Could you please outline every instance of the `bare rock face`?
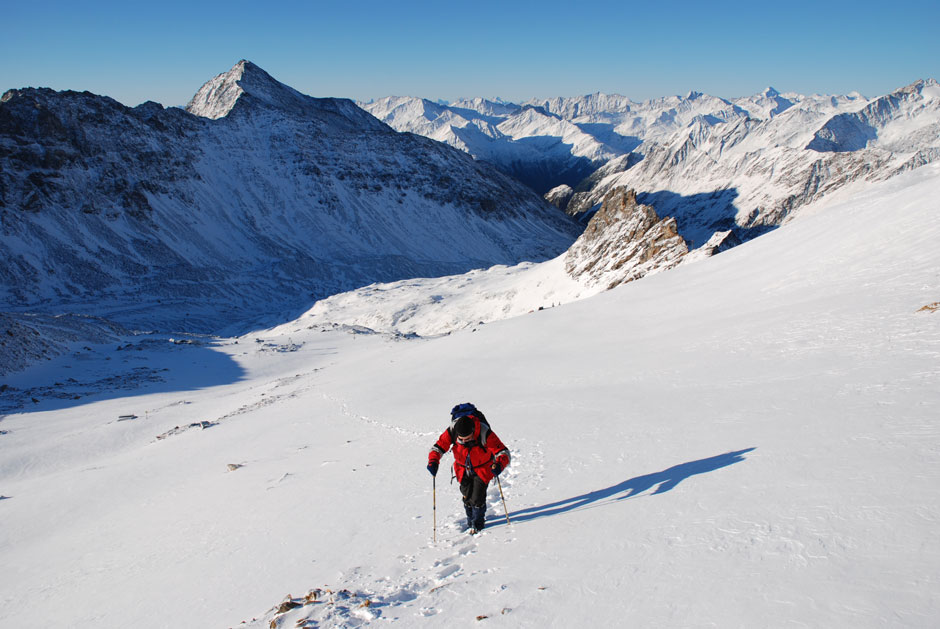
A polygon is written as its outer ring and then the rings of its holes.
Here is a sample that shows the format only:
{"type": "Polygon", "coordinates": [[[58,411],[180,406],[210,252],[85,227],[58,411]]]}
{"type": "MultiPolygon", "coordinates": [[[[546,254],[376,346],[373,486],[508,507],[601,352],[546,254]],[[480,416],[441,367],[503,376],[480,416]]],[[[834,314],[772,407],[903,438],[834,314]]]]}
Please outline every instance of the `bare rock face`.
{"type": "Polygon", "coordinates": [[[705,256],[711,256],[722,252],[737,246],[741,243],[733,230],[715,232],[707,243],[700,248],[705,256]]]}
{"type": "Polygon", "coordinates": [[[574,191],[569,185],[563,184],[554,188],[545,194],[544,197],[546,201],[564,211],[574,193],[574,191]]]}
{"type": "Polygon", "coordinates": [[[602,284],[608,289],[640,278],[646,275],[676,266],[689,251],[686,241],[678,233],[675,219],[670,217],[661,220],[652,206],[639,204],[634,189],[616,188],[607,194],[601,207],[591,220],[583,234],[566,253],[565,263],[568,274],[591,286],[602,284]]]}

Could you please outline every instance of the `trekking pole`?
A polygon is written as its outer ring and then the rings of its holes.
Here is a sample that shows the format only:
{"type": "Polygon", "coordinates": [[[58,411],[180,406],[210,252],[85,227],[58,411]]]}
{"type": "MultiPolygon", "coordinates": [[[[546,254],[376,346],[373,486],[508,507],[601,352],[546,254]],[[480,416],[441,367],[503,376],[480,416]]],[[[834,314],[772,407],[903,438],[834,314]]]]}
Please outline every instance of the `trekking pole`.
{"type": "Polygon", "coordinates": [[[433,505],[433,540],[436,544],[436,476],[432,476],[432,483],[433,505]]]}
{"type": "Polygon", "coordinates": [[[507,525],[511,524],[508,513],[508,507],[507,509],[503,491],[501,486],[501,482],[498,475],[496,477],[501,497],[504,506],[504,510],[506,515],[507,525]]]}

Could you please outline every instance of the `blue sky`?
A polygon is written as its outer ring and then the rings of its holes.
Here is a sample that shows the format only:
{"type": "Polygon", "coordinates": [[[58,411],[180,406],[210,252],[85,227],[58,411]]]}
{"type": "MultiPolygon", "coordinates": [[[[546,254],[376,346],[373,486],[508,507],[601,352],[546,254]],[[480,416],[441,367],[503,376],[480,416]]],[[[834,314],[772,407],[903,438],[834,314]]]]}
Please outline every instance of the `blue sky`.
{"type": "Polygon", "coordinates": [[[0,25],[0,90],[27,86],[83,90],[109,95],[130,106],[151,99],[166,105],[184,105],[202,83],[244,58],[255,62],[279,80],[307,94],[368,100],[392,94],[451,100],[467,96],[500,97],[511,100],[603,92],[624,94],[638,101],[696,90],[725,98],[753,94],[771,85],[782,91],[880,95],[921,78],[940,78],[940,1],[885,2],[881,1],[752,3],[551,1],[395,2],[354,1],[226,2],[15,2],[4,0],[0,25]]]}

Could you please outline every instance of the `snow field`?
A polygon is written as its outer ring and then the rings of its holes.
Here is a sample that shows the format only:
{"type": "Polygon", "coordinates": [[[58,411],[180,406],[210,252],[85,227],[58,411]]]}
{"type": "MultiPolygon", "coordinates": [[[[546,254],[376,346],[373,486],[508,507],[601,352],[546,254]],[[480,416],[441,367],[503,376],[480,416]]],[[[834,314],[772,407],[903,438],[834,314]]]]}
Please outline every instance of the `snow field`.
{"type": "MultiPolygon", "coordinates": [[[[0,420],[0,565],[0,625],[98,627],[239,626],[351,626],[396,623],[402,626],[774,626],[931,627],[940,613],[940,545],[935,534],[940,518],[940,315],[920,307],[940,301],[939,213],[940,169],[930,165],[843,199],[731,251],[577,302],[432,338],[410,340],[329,326],[329,316],[201,345],[149,344],[139,352],[68,369],[68,355],[10,381],[18,387],[142,365],[170,365],[161,382],[116,395],[91,391],[78,401],[47,400],[0,420]],[[513,524],[506,525],[497,488],[490,488],[487,530],[472,538],[459,531],[463,508],[443,466],[437,480],[437,544],[432,541],[432,483],[424,467],[428,450],[447,422],[450,407],[465,400],[478,404],[514,455],[501,479],[513,524]],[[301,606],[277,612],[288,593],[301,606]],[[315,603],[301,598],[319,588],[315,603]]],[[[375,297],[375,308],[400,307],[375,297]]],[[[481,282],[506,275],[478,273],[481,282]]]]}

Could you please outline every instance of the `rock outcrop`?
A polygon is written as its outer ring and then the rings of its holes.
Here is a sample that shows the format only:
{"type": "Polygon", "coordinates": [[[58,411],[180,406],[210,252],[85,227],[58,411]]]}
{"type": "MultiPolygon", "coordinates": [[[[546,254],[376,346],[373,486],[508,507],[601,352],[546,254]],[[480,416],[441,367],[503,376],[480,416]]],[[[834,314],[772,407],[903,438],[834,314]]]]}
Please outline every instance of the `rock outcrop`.
{"type": "Polygon", "coordinates": [[[564,212],[575,191],[570,186],[563,184],[552,189],[545,194],[544,197],[548,202],[557,207],[564,212]]]}
{"type": "Polygon", "coordinates": [[[589,286],[604,285],[607,289],[676,266],[689,251],[686,241],[678,233],[675,218],[661,219],[652,206],[637,203],[635,190],[619,188],[609,192],[582,235],[565,255],[565,267],[569,275],[589,286]]]}

